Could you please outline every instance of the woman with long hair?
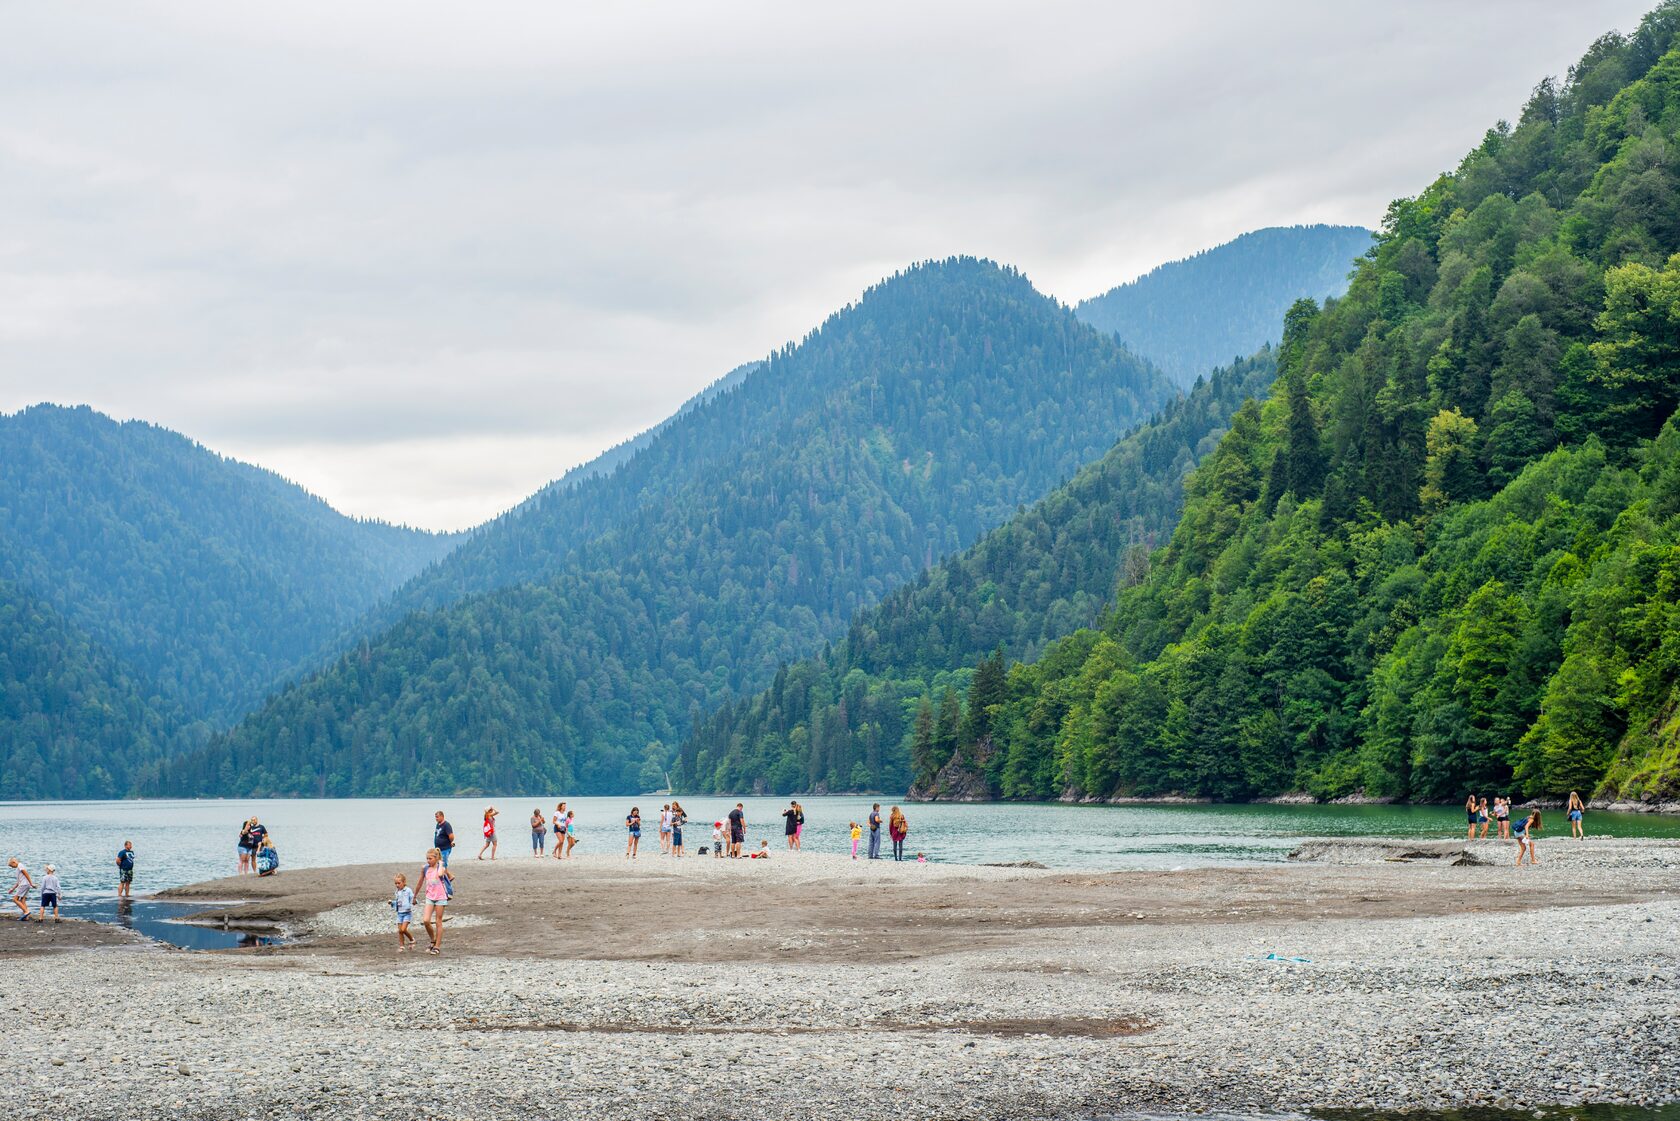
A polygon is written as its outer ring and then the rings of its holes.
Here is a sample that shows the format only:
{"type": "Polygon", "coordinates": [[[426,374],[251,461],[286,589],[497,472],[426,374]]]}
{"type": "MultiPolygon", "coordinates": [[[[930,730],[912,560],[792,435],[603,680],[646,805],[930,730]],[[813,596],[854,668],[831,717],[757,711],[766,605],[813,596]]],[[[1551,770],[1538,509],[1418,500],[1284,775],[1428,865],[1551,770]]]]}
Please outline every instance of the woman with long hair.
{"type": "Polygon", "coordinates": [[[1467,840],[1474,840],[1476,831],[1478,804],[1476,795],[1472,794],[1467,797],[1465,805],[1468,825],[1467,832],[1467,840]]]}
{"type": "Polygon", "coordinates": [[[1577,839],[1585,839],[1584,826],[1584,803],[1578,791],[1571,791],[1568,800],[1567,815],[1571,825],[1572,836],[1577,839]]]}
{"type": "Polygon", "coordinates": [[[478,855],[478,860],[484,860],[484,851],[489,850],[491,860],[496,859],[498,840],[496,829],[496,818],[499,812],[493,807],[487,807],[484,813],[482,829],[484,840],[478,855]]]}
{"type": "Polygon", "coordinates": [[[892,842],[893,860],[898,861],[904,860],[904,846],[908,831],[908,825],[907,820],[900,807],[896,805],[891,808],[889,819],[889,836],[892,842]]]}
{"type": "Polygon", "coordinates": [[[430,938],[429,954],[438,955],[441,951],[444,923],[444,911],[448,901],[448,885],[453,876],[441,863],[440,849],[432,848],[426,853],[426,863],[422,876],[422,896],[424,900],[422,923],[430,938]]]}

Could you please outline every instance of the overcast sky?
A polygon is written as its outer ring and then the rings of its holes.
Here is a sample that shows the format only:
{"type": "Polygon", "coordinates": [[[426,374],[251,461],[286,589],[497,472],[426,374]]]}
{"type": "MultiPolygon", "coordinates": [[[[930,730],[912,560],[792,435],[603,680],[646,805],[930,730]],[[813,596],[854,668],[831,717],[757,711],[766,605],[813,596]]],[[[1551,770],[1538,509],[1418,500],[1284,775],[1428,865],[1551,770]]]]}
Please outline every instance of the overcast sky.
{"type": "Polygon", "coordinates": [[[1375,225],[1391,197],[1416,193],[1605,30],[1631,28],[1652,0],[1484,0],[1406,3],[944,3],[42,4],[0,1],[0,412],[48,399],[154,421],[297,480],[346,511],[436,528],[464,528],[500,511],[577,462],[655,422],[713,378],[802,334],[881,276],[915,260],[968,252],[1019,265],[1041,289],[1070,302],[1254,227],[1318,221],[1375,225]]]}

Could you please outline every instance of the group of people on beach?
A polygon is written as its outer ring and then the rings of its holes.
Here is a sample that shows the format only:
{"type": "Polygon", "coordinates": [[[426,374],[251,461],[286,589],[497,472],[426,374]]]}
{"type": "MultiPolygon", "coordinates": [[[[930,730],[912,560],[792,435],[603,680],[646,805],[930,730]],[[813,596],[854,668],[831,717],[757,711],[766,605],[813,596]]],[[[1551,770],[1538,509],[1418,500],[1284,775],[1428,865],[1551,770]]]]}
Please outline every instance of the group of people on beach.
{"type": "MultiPolygon", "coordinates": [[[[39,908],[34,917],[44,923],[50,910],[54,922],[61,921],[60,908],[63,892],[55,863],[46,863],[38,885],[30,871],[17,856],[8,860],[8,866],[15,874],[9,897],[19,912],[19,921],[27,921],[31,916],[29,897],[32,891],[39,889],[39,908]]],[[[115,861],[118,875],[117,896],[120,901],[130,899],[135,866],[135,854],[132,841],[126,841],[116,854],[115,861]]]]}
{"type": "MultiPolygon", "coordinates": [[[[1513,819],[1511,799],[1496,795],[1491,804],[1485,796],[1469,794],[1464,807],[1467,814],[1467,840],[1486,839],[1491,824],[1496,830],[1496,838],[1503,840],[1515,840],[1517,847],[1516,865],[1538,863],[1535,851],[1535,836],[1543,827],[1542,813],[1537,809],[1530,809],[1525,815],[1520,813],[1513,819]]],[[[1577,791],[1571,791],[1565,808],[1574,839],[1585,839],[1584,824],[1585,803],[1577,791]]]]}
{"type": "Polygon", "coordinates": [[[272,875],[279,870],[278,852],[266,827],[262,825],[257,817],[252,816],[242,824],[238,838],[237,852],[238,856],[238,874],[252,873],[262,876],[272,875]]]}

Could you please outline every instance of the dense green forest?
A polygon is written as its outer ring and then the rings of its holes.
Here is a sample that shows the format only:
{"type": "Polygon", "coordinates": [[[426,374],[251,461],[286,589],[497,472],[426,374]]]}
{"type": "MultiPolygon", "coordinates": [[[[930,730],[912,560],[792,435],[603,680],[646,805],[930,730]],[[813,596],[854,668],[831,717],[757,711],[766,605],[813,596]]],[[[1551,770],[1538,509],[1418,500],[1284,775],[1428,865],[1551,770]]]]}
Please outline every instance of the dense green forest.
{"type": "Polygon", "coordinates": [[[8,799],[59,799],[107,797],[131,791],[147,769],[177,747],[184,721],[177,707],[158,697],[122,662],[70,625],[48,604],[12,584],[0,580],[0,788],[8,799]]]}
{"type": "Polygon", "coordinates": [[[1340,297],[1346,290],[1353,260],[1370,248],[1372,232],[1360,227],[1314,225],[1260,229],[1180,261],[1160,265],[1140,278],[1076,305],[1075,313],[1089,324],[1115,335],[1130,349],[1154,363],[1180,385],[1189,386],[1198,376],[1278,342],[1284,313],[1296,299],[1340,297]]]}
{"type": "Polygon", "coordinates": [[[1301,789],[1317,794],[1456,801],[1469,789],[1552,796],[1571,789],[1645,800],[1680,797],[1680,436],[1671,420],[1680,391],[1680,57],[1680,4],[1659,7],[1633,35],[1602,37],[1560,83],[1541,83],[1514,126],[1500,123],[1455,171],[1389,209],[1378,244],[1342,300],[1290,309],[1270,399],[1239,409],[1229,432],[1191,478],[1181,523],[1141,584],[1122,592],[1102,626],[1072,635],[1025,665],[987,660],[967,690],[931,698],[903,748],[925,793],[1033,798],[1184,794],[1234,800],[1301,789]]]}
{"type": "Polygon", "coordinates": [[[257,705],[295,666],[449,547],[453,539],[345,516],[273,473],[220,456],[171,431],[140,422],[119,423],[90,409],[40,405],[0,418],[0,579],[49,604],[66,623],[123,663],[191,721],[227,722],[257,705]]]}
{"type": "Polygon", "coordinates": [[[847,636],[826,654],[780,670],[768,690],[727,705],[703,721],[682,747],[676,778],[682,790],[792,792],[875,788],[901,790],[910,784],[910,759],[902,749],[922,697],[965,688],[973,664],[996,649],[1029,660],[1049,641],[1093,622],[1120,585],[1135,583],[1146,572],[1149,554],[1172,529],[1182,505],[1184,479],[1201,456],[1212,450],[1241,403],[1268,389],[1276,368],[1269,348],[1252,359],[1212,373],[1060,488],[853,620],[847,636]]]}
{"type": "MultiPolygon", "coordinates": [[[[223,738],[168,768],[157,789],[181,792],[340,794],[487,789],[566,789],[587,794],[659,784],[692,720],[732,692],[768,684],[780,664],[819,650],[859,610],[968,544],[1103,452],[1114,436],[1174,396],[1165,378],[1008,270],[968,258],[919,266],[884,282],[808,336],[665,428],[612,474],[559,488],[463,546],[479,581],[519,581],[433,611],[418,611],[282,694],[223,738]]],[[[434,570],[415,592],[423,598],[457,578],[434,570]]]]}

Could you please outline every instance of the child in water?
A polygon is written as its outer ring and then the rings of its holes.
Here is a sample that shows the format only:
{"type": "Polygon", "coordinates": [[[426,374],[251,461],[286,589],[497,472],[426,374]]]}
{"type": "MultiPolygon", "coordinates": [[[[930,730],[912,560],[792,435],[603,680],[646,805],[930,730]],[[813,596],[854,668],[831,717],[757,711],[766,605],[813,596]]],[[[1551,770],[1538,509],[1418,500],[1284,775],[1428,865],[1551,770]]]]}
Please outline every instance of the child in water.
{"type": "Polygon", "coordinates": [[[928,863],[924,853],[918,852],[916,856],[916,862],[920,864],[928,863]]]}
{"type": "Polygon", "coordinates": [[[414,894],[407,884],[406,876],[399,873],[394,878],[395,893],[391,902],[396,917],[398,941],[397,952],[404,952],[416,942],[410,930],[414,900],[414,894]]]}
{"type": "Polygon", "coordinates": [[[851,844],[851,857],[854,861],[858,858],[858,849],[862,834],[861,826],[856,821],[852,821],[849,825],[851,844]]]}

